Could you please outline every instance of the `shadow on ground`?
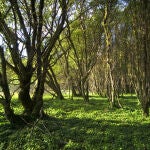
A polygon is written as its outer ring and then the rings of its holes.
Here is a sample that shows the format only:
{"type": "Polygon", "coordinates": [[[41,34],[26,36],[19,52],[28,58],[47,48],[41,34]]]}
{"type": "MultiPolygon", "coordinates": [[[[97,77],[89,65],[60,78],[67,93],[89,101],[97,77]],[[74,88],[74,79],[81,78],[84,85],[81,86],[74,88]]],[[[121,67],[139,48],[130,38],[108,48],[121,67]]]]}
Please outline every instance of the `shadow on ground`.
{"type": "Polygon", "coordinates": [[[117,149],[129,150],[140,149],[138,150],[150,149],[150,131],[147,130],[150,129],[150,124],[140,124],[134,123],[128,124],[121,121],[110,120],[106,120],[100,119],[101,120],[85,119],[87,118],[82,119],[76,118],[65,119],[51,118],[44,120],[40,120],[36,125],[30,128],[23,129],[19,131],[11,128],[10,124],[0,124],[0,138],[1,143],[4,143],[3,148],[4,149],[10,148],[9,142],[11,139],[15,143],[17,139],[18,143],[18,149],[23,149],[27,142],[32,142],[28,138],[29,135],[33,143],[36,143],[36,146],[43,147],[43,149],[49,149],[50,146],[53,149],[73,149],[80,150],[78,149],[87,150],[91,150],[89,149],[95,150],[108,149],[108,150],[112,149],[116,150],[117,149]]]}
{"type": "MultiPolygon", "coordinates": [[[[59,116],[51,116],[43,120],[39,120],[32,125],[32,127],[26,127],[18,130],[12,129],[4,117],[3,113],[0,112],[0,149],[11,150],[27,150],[25,149],[33,150],[31,149],[38,150],[72,150],[136,150],[150,150],[150,125],[148,121],[143,123],[138,121],[125,121],[124,118],[117,118],[113,117],[113,111],[112,114],[112,118],[99,118],[93,117],[89,118],[85,116],[91,111],[103,110],[107,105],[108,107],[106,100],[98,100],[93,98],[90,102],[90,104],[86,104],[81,100],[70,101],[70,100],[59,101],[55,100],[45,100],[45,108],[49,110],[50,109],[56,110],[61,109],[59,116]],[[76,116],[66,116],[72,113],[72,111],[80,110],[82,108],[85,115],[80,118],[76,116]],[[66,113],[63,118],[62,113],[66,113]]],[[[136,101],[133,101],[132,106],[136,110],[136,101]]],[[[130,107],[130,100],[129,105],[130,107]]],[[[98,112],[104,112],[100,111],[98,112]]]]}

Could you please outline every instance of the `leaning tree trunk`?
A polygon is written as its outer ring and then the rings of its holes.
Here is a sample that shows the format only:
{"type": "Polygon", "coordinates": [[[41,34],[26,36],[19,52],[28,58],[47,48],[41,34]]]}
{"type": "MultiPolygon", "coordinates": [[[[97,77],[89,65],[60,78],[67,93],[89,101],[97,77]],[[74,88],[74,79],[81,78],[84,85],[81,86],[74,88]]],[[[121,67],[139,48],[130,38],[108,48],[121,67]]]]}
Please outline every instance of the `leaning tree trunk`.
{"type": "Polygon", "coordinates": [[[10,105],[11,101],[11,97],[8,83],[6,69],[6,61],[4,56],[4,52],[2,47],[0,47],[0,51],[1,65],[1,71],[3,72],[0,72],[0,85],[2,89],[4,96],[4,97],[0,99],[0,102],[3,106],[5,114],[7,118],[10,122],[12,124],[14,124],[15,120],[15,118],[16,118],[13,110],[10,105]]]}
{"type": "Polygon", "coordinates": [[[62,94],[60,86],[57,80],[54,72],[51,66],[49,66],[49,71],[47,73],[48,80],[46,80],[47,85],[57,94],[57,98],[59,98],[61,100],[65,99],[64,98],[63,94],[62,94]]]}

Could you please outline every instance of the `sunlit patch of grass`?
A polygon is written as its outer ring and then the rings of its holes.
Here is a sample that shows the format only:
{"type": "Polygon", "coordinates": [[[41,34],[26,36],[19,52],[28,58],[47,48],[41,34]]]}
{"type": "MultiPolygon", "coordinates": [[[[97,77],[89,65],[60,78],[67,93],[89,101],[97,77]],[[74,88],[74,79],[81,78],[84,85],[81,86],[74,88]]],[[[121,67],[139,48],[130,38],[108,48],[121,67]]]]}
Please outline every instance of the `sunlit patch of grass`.
{"type": "MultiPolygon", "coordinates": [[[[138,149],[136,150],[150,149],[150,131],[148,130],[150,127],[150,122],[149,118],[143,118],[142,115],[141,109],[135,96],[127,95],[119,99],[123,107],[124,108],[118,109],[110,109],[107,99],[97,96],[92,96],[89,103],[85,103],[82,98],[75,97],[73,100],[67,99],[64,100],[54,99],[45,94],[45,98],[44,105],[45,111],[51,118],[44,120],[38,120],[34,126],[29,128],[27,127],[21,130],[11,129],[8,123],[4,118],[4,116],[0,116],[1,123],[0,124],[0,138],[1,140],[0,149],[7,149],[11,150],[24,149],[46,150],[44,149],[52,150],[50,149],[62,150],[77,150],[81,149],[86,150],[117,150],[138,149]]],[[[16,110],[19,114],[22,108],[17,100],[14,99],[13,102],[16,110]]],[[[0,114],[3,111],[0,106],[0,114]]]]}

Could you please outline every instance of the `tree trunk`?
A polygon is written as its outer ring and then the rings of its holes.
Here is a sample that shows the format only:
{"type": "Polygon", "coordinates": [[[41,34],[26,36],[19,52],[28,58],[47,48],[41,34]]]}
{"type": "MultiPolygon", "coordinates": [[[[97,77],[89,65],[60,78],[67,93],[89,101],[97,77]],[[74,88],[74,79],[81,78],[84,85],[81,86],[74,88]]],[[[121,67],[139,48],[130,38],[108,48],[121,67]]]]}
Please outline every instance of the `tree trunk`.
{"type": "Polygon", "coordinates": [[[110,91],[109,95],[110,93],[109,97],[110,101],[110,105],[112,109],[115,105],[115,101],[114,92],[114,83],[111,71],[111,69],[109,66],[109,79],[110,85],[109,86],[110,90],[108,91],[110,91]]]}
{"type": "Polygon", "coordinates": [[[1,69],[2,72],[0,72],[0,85],[2,89],[3,95],[4,93],[4,98],[1,98],[0,100],[2,101],[0,101],[3,106],[6,117],[10,122],[12,124],[14,123],[15,119],[15,115],[13,110],[10,105],[11,101],[11,97],[9,88],[8,83],[6,69],[6,61],[4,56],[4,52],[2,47],[0,47],[0,51],[1,65],[2,68],[1,69]]]}
{"type": "Polygon", "coordinates": [[[108,83],[107,87],[108,93],[107,91],[108,95],[108,98],[110,103],[110,107],[113,108],[115,105],[115,92],[114,83],[113,72],[114,66],[113,57],[110,56],[114,54],[112,53],[111,40],[112,36],[111,33],[111,29],[110,31],[109,26],[108,17],[110,12],[111,14],[111,11],[108,5],[109,5],[109,2],[106,2],[104,12],[104,16],[103,20],[102,25],[104,29],[104,33],[106,38],[106,57],[107,63],[106,61],[107,65],[106,72],[108,79],[107,83],[108,83]]]}
{"type": "Polygon", "coordinates": [[[57,98],[61,99],[60,100],[64,99],[64,97],[61,91],[60,86],[56,78],[55,73],[54,73],[52,68],[51,67],[50,65],[49,70],[50,68],[50,72],[47,72],[48,80],[46,82],[49,87],[57,94],[57,98]]]}
{"type": "Polygon", "coordinates": [[[19,99],[21,102],[24,109],[24,114],[28,114],[27,115],[31,114],[33,108],[33,104],[30,96],[30,88],[31,80],[31,76],[27,75],[29,74],[24,74],[24,79],[20,79],[20,89],[21,89],[19,93],[19,99]]]}
{"type": "Polygon", "coordinates": [[[150,17],[148,11],[149,13],[149,5],[148,0],[143,0],[145,1],[141,1],[139,7],[138,6],[139,12],[137,15],[137,18],[135,24],[138,24],[137,28],[134,29],[136,41],[135,53],[137,50],[137,55],[134,56],[135,61],[134,66],[136,63],[136,67],[134,67],[135,80],[135,84],[137,95],[141,103],[143,114],[145,117],[149,116],[150,90],[150,70],[149,72],[150,66],[150,54],[149,49],[150,51],[150,43],[149,45],[150,37],[149,35],[150,33],[149,23],[150,23],[148,18],[150,17]],[[139,31],[141,31],[140,33],[139,35],[139,31]]]}
{"type": "Polygon", "coordinates": [[[81,85],[82,96],[85,102],[89,102],[89,85],[88,80],[87,78],[84,82],[82,78],[81,85]]]}
{"type": "Polygon", "coordinates": [[[38,82],[38,84],[34,93],[33,98],[33,105],[32,116],[34,117],[38,117],[42,116],[44,112],[43,111],[43,100],[44,86],[44,82],[38,82]]]}
{"type": "MultiPolygon", "coordinates": [[[[149,116],[149,103],[146,99],[146,102],[142,104],[143,114],[146,118],[147,117],[149,116]]],[[[144,101],[144,100],[143,99],[143,101],[144,101]]]]}
{"type": "Polygon", "coordinates": [[[72,97],[76,96],[74,97],[78,96],[77,92],[76,91],[75,84],[74,86],[72,82],[72,97]]]}

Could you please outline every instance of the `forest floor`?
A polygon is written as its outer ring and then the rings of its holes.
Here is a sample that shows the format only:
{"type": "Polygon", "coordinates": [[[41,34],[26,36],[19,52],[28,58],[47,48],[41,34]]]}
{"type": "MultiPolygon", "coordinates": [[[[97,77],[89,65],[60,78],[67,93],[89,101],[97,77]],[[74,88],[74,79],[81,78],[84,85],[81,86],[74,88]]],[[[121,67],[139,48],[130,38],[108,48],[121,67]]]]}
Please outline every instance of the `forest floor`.
{"type": "MultiPolygon", "coordinates": [[[[1,105],[0,108],[0,150],[66,150],[150,150],[150,119],[142,117],[141,109],[138,101],[135,96],[127,95],[120,99],[123,108],[119,109],[110,109],[109,104],[106,98],[102,98],[98,96],[90,96],[90,103],[86,103],[80,98],[74,98],[74,100],[64,99],[66,100],[50,99],[47,95],[44,99],[44,107],[45,111],[50,117],[49,119],[41,120],[37,120],[32,127],[25,127],[21,129],[16,129],[11,127],[5,118],[1,105]]],[[[21,113],[23,107],[18,107],[18,103],[16,99],[13,100],[13,105],[15,108],[15,112],[21,113]]]]}

